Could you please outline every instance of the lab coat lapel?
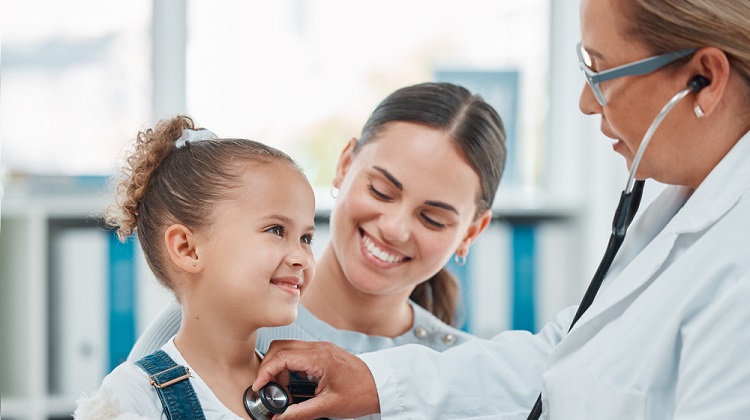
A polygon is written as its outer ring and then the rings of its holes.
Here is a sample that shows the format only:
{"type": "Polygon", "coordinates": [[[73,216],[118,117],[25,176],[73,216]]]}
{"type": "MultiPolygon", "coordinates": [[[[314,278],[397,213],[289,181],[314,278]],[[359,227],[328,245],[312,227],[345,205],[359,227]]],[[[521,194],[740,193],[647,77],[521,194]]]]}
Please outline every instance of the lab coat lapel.
{"type": "Polygon", "coordinates": [[[589,310],[584,314],[571,332],[571,335],[580,327],[609,313],[613,317],[618,316],[627,306],[638,291],[654,280],[655,275],[670,255],[677,239],[682,234],[695,232],[705,229],[723,216],[750,187],[750,166],[746,163],[750,155],[750,134],[746,134],[714,169],[686,203],[690,191],[686,187],[670,186],[659,196],[633,224],[602,288],[589,310]],[[739,182],[726,183],[726,180],[732,178],[739,182]]]}
{"type": "Polygon", "coordinates": [[[654,275],[663,264],[671,252],[678,235],[670,227],[672,218],[685,201],[687,189],[679,187],[668,187],[632,225],[605,281],[596,299],[571,332],[573,333],[581,326],[598,317],[603,313],[611,310],[620,302],[626,299],[652,279],[654,275]]]}

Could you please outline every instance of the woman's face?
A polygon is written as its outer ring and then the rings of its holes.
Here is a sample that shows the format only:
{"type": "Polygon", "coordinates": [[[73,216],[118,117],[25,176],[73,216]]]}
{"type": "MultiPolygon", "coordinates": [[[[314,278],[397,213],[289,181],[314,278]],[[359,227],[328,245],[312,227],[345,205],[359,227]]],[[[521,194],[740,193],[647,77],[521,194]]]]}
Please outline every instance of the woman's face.
{"type": "MultiPolygon", "coordinates": [[[[601,114],[601,131],[608,137],[613,138],[613,149],[625,158],[629,169],[646,131],[663,106],[678,92],[686,86],[690,76],[681,77],[678,70],[664,68],[643,76],[627,76],[607,81],[599,84],[608,103],[603,108],[596,100],[588,85],[584,85],[579,104],[584,114],[601,114]]],[[[624,35],[624,22],[629,14],[617,0],[581,0],[581,15],[582,43],[591,58],[591,70],[602,71],[649,57],[653,55],[643,44],[628,40],[624,35]]],[[[652,178],[672,184],[683,184],[689,171],[688,165],[690,148],[684,141],[678,115],[691,115],[689,100],[684,100],[675,107],[659,127],[648,146],[637,172],[638,179],[652,178]]]]}
{"type": "Polygon", "coordinates": [[[201,305],[202,314],[225,317],[226,325],[242,326],[251,331],[263,326],[287,325],[294,321],[301,294],[314,276],[314,259],[310,243],[314,232],[314,195],[308,180],[296,169],[284,161],[264,164],[250,163],[242,176],[242,186],[229,198],[218,203],[213,213],[213,224],[199,235],[200,245],[196,250],[204,268],[200,285],[196,288],[190,301],[182,304],[201,305]]]}
{"type": "Polygon", "coordinates": [[[442,268],[459,246],[467,246],[481,231],[489,220],[489,211],[478,220],[474,220],[479,187],[479,177],[459,154],[445,133],[422,125],[402,122],[393,122],[387,124],[377,137],[353,154],[355,139],[351,141],[342,154],[333,184],[340,190],[331,218],[332,239],[331,243],[343,273],[351,286],[365,294],[378,295],[399,294],[407,297],[416,285],[428,279],[442,268]]]}

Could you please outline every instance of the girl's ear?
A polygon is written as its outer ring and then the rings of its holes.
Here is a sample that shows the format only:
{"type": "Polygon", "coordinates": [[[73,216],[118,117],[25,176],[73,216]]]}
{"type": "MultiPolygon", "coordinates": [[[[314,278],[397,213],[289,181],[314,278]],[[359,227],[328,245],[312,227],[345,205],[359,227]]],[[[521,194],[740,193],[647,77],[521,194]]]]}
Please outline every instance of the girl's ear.
{"type": "Polygon", "coordinates": [[[166,229],[164,237],[167,250],[170,258],[175,265],[184,271],[191,273],[199,273],[202,269],[196,249],[197,238],[192,234],[190,229],[180,224],[173,224],[166,229]]]}
{"type": "Polygon", "coordinates": [[[348,171],[352,161],[355,147],[356,147],[358,141],[357,138],[351,138],[343,150],[340,157],[336,167],[336,171],[333,182],[333,186],[339,189],[348,171]]]}
{"type": "Polygon", "coordinates": [[[489,225],[492,219],[492,213],[490,210],[486,210],[477,218],[471,223],[463,239],[456,250],[456,254],[462,256],[468,255],[469,249],[470,247],[477,238],[489,225]]]}

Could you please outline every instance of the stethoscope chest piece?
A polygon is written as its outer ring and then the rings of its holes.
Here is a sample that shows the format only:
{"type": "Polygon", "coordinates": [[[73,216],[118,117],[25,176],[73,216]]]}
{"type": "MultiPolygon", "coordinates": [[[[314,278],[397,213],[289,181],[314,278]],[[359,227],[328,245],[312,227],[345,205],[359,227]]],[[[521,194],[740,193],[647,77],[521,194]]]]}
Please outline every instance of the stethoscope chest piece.
{"type": "Polygon", "coordinates": [[[277,383],[273,382],[269,382],[257,392],[254,392],[250,386],[246,391],[244,398],[245,409],[252,419],[257,420],[269,420],[275,414],[282,414],[290,404],[290,397],[284,387],[277,383]]]}

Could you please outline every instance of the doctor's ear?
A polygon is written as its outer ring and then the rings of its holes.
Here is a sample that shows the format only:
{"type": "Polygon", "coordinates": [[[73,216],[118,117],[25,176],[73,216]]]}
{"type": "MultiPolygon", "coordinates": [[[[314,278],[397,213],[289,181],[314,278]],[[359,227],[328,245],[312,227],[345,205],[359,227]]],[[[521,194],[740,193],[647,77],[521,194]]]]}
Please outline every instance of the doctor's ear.
{"type": "Polygon", "coordinates": [[[180,224],[173,224],[166,229],[164,237],[166,248],[171,261],[181,269],[190,273],[197,273],[201,271],[203,267],[200,263],[197,250],[197,239],[193,234],[190,229],[180,224]]]}
{"type": "Polygon", "coordinates": [[[731,72],[731,68],[727,55],[721,50],[714,47],[706,47],[698,49],[691,61],[691,69],[695,74],[691,80],[691,82],[701,77],[705,78],[709,83],[695,94],[695,106],[702,110],[702,115],[710,115],[721,101],[726,91],[729,81],[731,72]]]}
{"type": "Polygon", "coordinates": [[[357,146],[358,140],[357,138],[351,138],[342,151],[337,164],[334,178],[332,186],[339,189],[348,171],[354,156],[354,150],[357,146]]]}

